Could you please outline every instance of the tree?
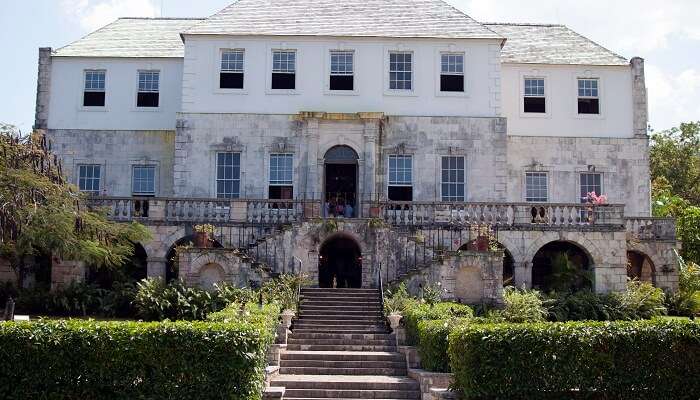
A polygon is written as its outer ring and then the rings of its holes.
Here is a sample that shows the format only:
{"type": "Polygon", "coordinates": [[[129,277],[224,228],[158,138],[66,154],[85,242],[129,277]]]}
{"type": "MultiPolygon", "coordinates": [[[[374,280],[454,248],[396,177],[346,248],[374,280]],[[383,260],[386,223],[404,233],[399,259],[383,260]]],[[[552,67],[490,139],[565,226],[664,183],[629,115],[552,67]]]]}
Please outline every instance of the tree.
{"type": "Polygon", "coordinates": [[[700,205],[700,121],[698,122],[682,123],[680,127],[652,134],[652,140],[650,152],[650,162],[651,176],[653,181],[664,177],[670,186],[670,192],[694,205],[700,205]]]}
{"type": "Polygon", "coordinates": [[[105,210],[94,210],[87,206],[85,196],[65,180],[57,157],[51,154],[46,137],[37,132],[23,138],[13,126],[0,124],[0,257],[8,260],[21,286],[27,274],[33,272],[32,257],[43,254],[50,254],[68,260],[82,261],[100,267],[118,267],[133,254],[133,243],[148,239],[150,235],[145,227],[137,223],[123,224],[108,221],[105,210]]]}

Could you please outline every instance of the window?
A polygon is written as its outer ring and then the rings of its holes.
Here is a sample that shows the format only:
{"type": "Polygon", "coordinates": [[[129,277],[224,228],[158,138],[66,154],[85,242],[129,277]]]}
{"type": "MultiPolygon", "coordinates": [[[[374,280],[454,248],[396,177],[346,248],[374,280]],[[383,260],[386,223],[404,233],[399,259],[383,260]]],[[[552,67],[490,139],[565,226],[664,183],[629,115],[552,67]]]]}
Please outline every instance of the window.
{"type": "Polygon", "coordinates": [[[441,55],[441,64],[440,87],[440,92],[464,92],[464,54],[458,54],[446,53],[441,55]]]}
{"type": "Polygon", "coordinates": [[[100,194],[101,169],[101,165],[79,165],[78,184],[80,191],[96,195],[100,194]]]}
{"type": "Polygon", "coordinates": [[[100,70],[89,70],[84,72],[84,83],[83,106],[86,107],[105,107],[105,83],[106,71],[100,70]]]}
{"type": "Polygon", "coordinates": [[[596,195],[600,196],[602,193],[602,174],[598,173],[582,173],[580,176],[580,196],[581,202],[586,203],[588,199],[588,193],[595,192],[596,195]]]}
{"type": "Polygon", "coordinates": [[[270,154],[269,199],[280,199],[289,200],[293,199],[293,154],[270,154]]]}
{"type": "Polygon", "coordinates": [[[354,53],[350,51],[331,51],[330,56],[331,65],[330,72],[330,90],[341,90],[350,91],[354,90],[354,53]]]}
{"type": "Polygon", "coordinates": [[[223,153],[217,153],[217,178],[216,182],[217,188],[217,198],[239,198],[240,194],[240,153],[234,153],[227,152],[223,153]]]}
{"type": "Polygon", "coordinates": [[[531,202],[548,202],[548,176],[546,172],[526,172],[526,201],[531,202]]]}
{"type": "Polygon", "coordinates": [[[132,192],[134,195],[149,196],[155,196],[155,166],[133,166],[132,187],[132,192]]]}
{"type": "Polygon", "coordinates": [[[600,114],[599,93],[599,79],[578,79],[578,114],[600,114]]]}
{"type": "Polygon", "coordinates": [[[412,156],[408,155],[389,155],[389,175],[388,198],[392,201],[412,201],[412,156]]]}
{"type": "Polygon", "coordinates": [[[159,71],[140,71],[139,76],[137,102],[137,107],[145,107],[154,108],[159,106],[159,71]]]}
{"type": "Polygon", "coordinates": [[[289,51],[283,51],[275,50],[273,53],[273,65],[272,74],[271,89],[284,89],[291,90],[295,89],[296,59],[296,51],[291,50],[289,51]]]}
{"type": "Polygon", "coordinates": [[[220,89],[244,89],[244,50],[227,50],[222,52],[221,58],[220,79],[220,89]]]}
{"type": "Polygon", "coordinates": [[[446,156],[442,158],[442,175],[441,179],[442,201],[452,202],[465,200],[465,159],[461,156],[446,156]]]}
{"type": "Polygon", "coordinates": [[[524,113],[546,113],[545,81],[543,78],[525,78],[524,83],[524,113]]]}
{"type": "Polygon", "coordinates": [[[412,82],[413,78],[412,71],[412,52],[390,52],[389,79],[389,89],[394,90],[412,90],[412,82]]]}

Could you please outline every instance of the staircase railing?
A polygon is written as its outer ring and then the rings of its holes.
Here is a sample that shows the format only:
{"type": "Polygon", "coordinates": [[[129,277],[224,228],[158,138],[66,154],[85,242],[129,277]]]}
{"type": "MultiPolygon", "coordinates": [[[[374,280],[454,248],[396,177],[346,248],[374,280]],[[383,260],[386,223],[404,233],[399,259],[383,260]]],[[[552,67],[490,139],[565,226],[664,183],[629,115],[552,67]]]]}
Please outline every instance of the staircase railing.
{"type": "Polygon", "coordinates": [[[383,264],[379,263],[379,267],[377,271],[378,275],[378,285],[380,293],[381,305],[381,309],[383,313],[384,311],[384,291],[383,287],[382,270],[382,265],[383,264]]]}

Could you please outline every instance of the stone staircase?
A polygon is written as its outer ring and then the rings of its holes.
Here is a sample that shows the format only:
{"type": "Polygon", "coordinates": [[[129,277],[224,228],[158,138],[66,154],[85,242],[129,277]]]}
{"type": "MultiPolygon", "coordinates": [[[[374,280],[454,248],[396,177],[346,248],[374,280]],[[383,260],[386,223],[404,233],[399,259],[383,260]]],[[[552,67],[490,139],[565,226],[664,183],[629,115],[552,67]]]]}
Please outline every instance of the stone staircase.
{"type": "Polygon", "coordinates": [[[421,399],[419,382],[407,377],[405,356],[397,351],[394,335],[390,335],[384,322],[379,289],[322,289],[303,289],[298,319],[294,321],[286,350],[281,353],[279,375],[271,380],[271,386],[285,387],[284,399],[421,399]]]}

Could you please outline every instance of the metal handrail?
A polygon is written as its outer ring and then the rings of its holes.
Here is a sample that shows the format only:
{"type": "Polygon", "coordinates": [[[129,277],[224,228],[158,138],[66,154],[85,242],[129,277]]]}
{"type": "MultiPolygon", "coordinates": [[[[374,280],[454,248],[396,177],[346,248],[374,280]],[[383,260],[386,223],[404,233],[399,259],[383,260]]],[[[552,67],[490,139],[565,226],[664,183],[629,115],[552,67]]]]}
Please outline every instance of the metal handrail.
{"type": "Polygon", "coordinates": [[[384,292],[383,288],[382,271],[382,265],[380,261],[378,271],[378,284],[380,292],[381,306],[382,312],[384,312],[384,292]]]}
{"type": "Polygon", "coordinates": [[[299,261],[299,269],[297,272],[298,283],[296,296],[297,314],[299,313],[299,310],[301,306],[300,301],[300,295],[301,289],[302,283],[301,285],[302,270],[303,270],[302,266],[302,262],[300,259],[296,259],[299,261]]]}

